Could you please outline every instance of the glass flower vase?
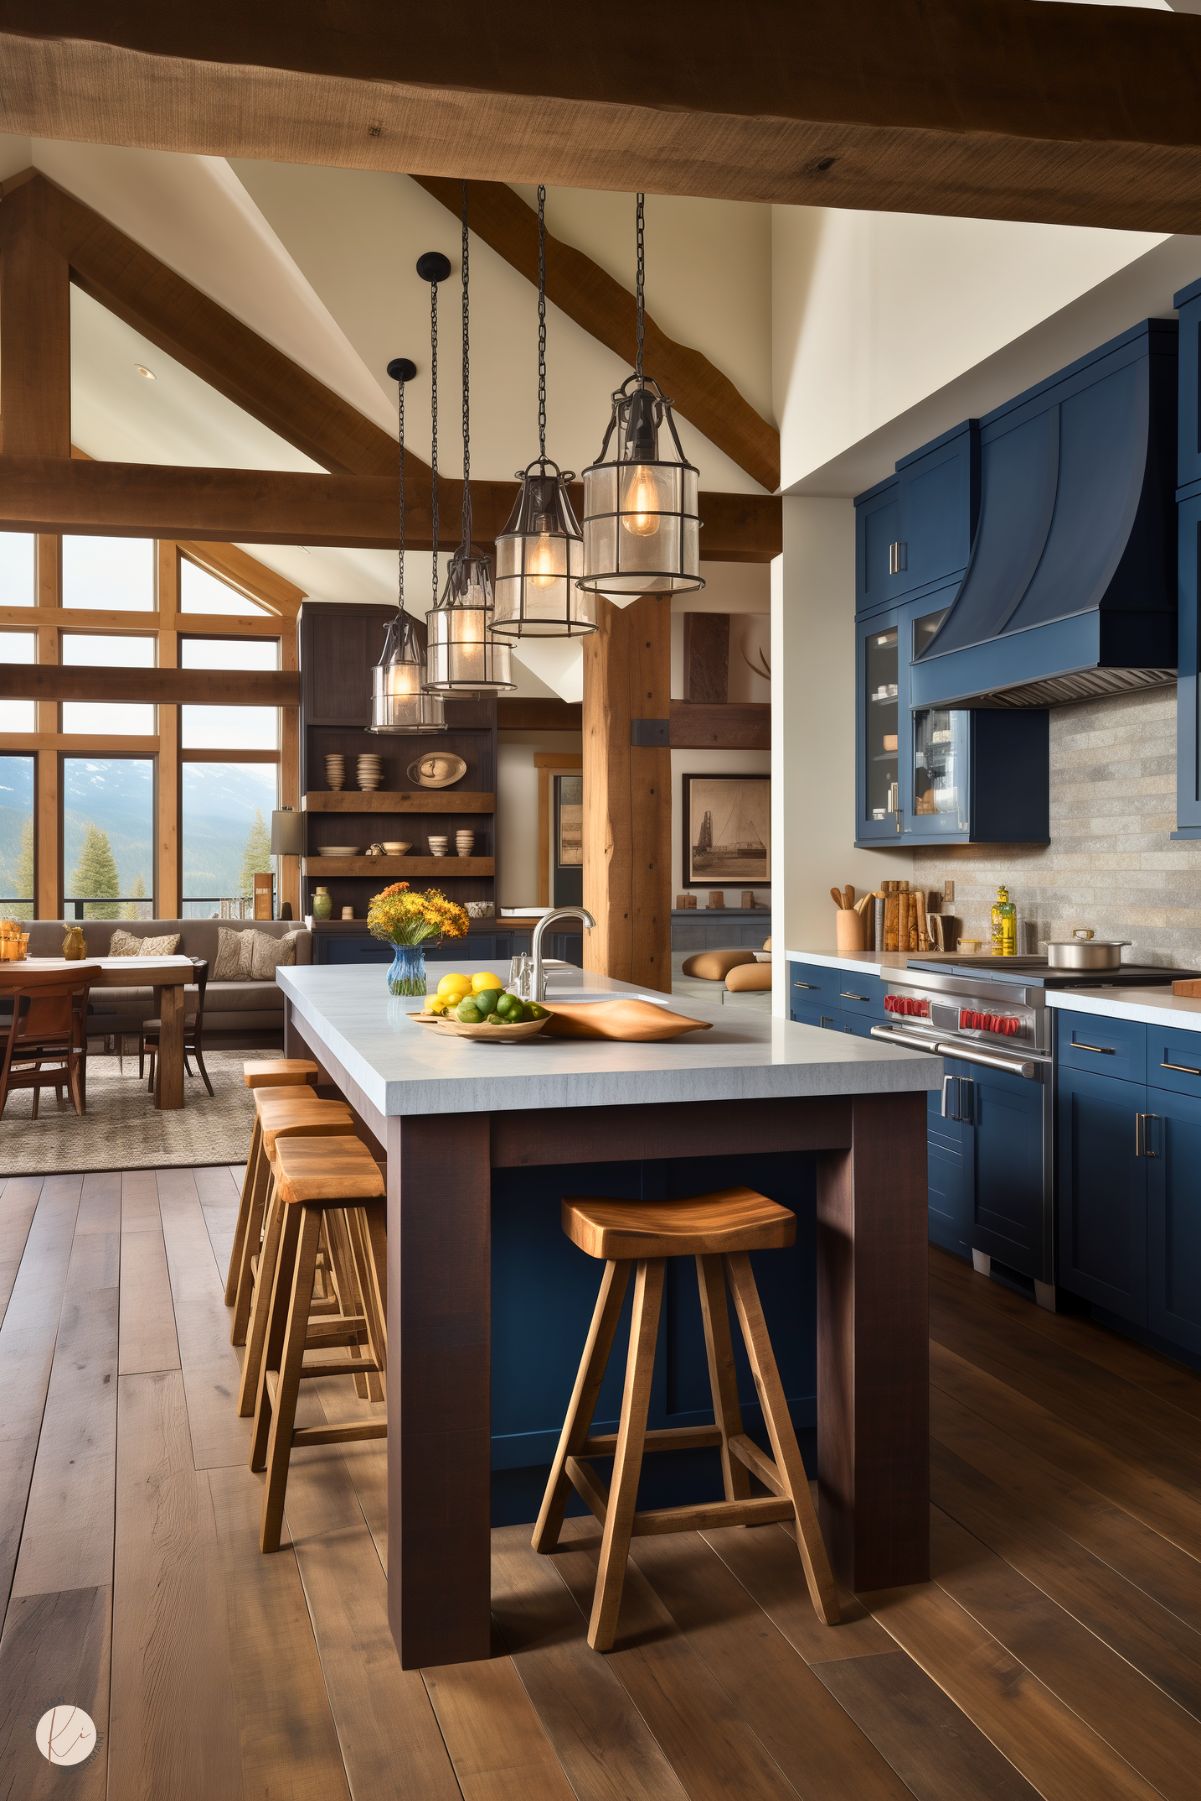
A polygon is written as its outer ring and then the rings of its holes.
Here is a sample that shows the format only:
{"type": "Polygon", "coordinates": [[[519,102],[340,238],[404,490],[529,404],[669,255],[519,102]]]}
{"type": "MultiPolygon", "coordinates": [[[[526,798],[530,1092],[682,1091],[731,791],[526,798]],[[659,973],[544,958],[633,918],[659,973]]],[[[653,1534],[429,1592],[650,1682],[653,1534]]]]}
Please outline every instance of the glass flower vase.
{"type": "Polygon", "coordinates": [[[423,944],[414,945],[398,944],[394,946],[394,955],[388,970],[388,985],[391,995],[424,997],[426,993],[426,969],[425,948],[423,944]]]}

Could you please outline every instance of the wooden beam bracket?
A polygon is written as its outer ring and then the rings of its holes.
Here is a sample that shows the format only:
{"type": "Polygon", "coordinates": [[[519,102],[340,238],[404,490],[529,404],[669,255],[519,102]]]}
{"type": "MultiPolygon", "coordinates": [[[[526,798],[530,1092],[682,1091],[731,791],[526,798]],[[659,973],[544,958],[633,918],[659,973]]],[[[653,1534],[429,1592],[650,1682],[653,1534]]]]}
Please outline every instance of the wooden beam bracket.
{"type": "Polygon", "coordinates": [[[670,722],[668,718],[633,717],[630,722],[630,743],[633,748],[650,748],[670,745],[670,722]]]}

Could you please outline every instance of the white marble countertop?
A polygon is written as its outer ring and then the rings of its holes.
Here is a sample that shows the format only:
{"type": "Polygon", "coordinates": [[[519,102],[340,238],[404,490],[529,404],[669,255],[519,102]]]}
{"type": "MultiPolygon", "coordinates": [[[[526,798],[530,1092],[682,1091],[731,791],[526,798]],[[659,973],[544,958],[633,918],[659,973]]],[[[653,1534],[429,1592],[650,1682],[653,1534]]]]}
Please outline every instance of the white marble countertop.
{"type": "MultiPolygon", "coordinates": [[[[713,1030],[663,1044],[632,1044],[547,1038],[495,1044],[433,1034],[406,1017],[417,1006],[413,998],[389,996],[382,965],[280,968],[276,977],[309,1037],[324,1045],[382,1115],[427,1115],[551,1107],[922,1092],[938,1087],[941,1059],[854,1036],[791,1023],[748,1009],[683,1000],[572,970],[552,972],[549,999],[569,1000],[580,994],[641,994],[713,1023],[713,1030]]],[[[430,987],[458,960],[428,964],[430,987]]]]}
{"type": "Polygon", "coordinates": [[[1075,988],[1049,991],[1046,998],[1049,1006],[1053,1008],[1201,1032],[1201,998],[1173,995],[1168,986],[1143,988],[1075,988]]]}
{"type": "Polygon", "coordinates": [[[932,951],[920,953],[906,952],[864,951],[845,954],[824,951],[788,950],[785,957],[789,961],[801,962],[820,967],[874,974],[882,976],[907,969],[911,964],[944,963],[951,964],[962,961],[965,953],[932,951]]]}

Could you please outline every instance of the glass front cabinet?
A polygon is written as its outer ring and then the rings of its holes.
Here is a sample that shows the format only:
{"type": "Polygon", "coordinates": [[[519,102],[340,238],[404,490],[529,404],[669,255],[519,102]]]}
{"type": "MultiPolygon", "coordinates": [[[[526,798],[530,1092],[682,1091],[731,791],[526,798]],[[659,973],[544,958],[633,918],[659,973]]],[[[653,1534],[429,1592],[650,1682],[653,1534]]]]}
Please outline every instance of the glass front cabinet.
{"type": "Polygon", "coordinates": [[[858,839],[869,842],[894,839],[903,832],[901,729],[901,611],[891,611],[859,624],[857,631],[858,733],[858,839]]]}

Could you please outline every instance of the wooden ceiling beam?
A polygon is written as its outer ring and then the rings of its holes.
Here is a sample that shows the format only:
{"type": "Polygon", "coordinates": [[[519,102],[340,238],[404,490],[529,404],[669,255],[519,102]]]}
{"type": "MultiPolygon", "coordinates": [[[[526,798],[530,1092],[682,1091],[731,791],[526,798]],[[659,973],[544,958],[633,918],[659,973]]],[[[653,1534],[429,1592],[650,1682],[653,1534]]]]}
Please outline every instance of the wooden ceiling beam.
{"type": "Polygon", "coordinates": [[[837,4],[780,6],[777,0],[696,0],[686,9],[612,0],[600,23],[587,7],[562,7],[536,47],[493,0],[421,9],[370,0],[331,13],[315,0],[212,0],[200,9],[136,0],[101,8],[91,0],[6,0],[0,46],[0,131],[143,147],[503,181],[547,181],[578,186],[1182,232],[1201,230],[1201,19],[1150,10],[1002,0],[841,0],[837,4]]]}
{"type": "MultiPolygon", "coordinates": [[[[776,490],[780,477],[779,430],[757,412],[728,377],[702,353],[671,338],[648,314],[645,319],[645,365],[685,418],[768,491],[776,490]]],[[[546,293],[551,302],[602,344],[630,362],[635,344],[635,296],[586,254],[546,232],[546,293]]],[[[475,181],[469,183],[470,229],[531,283],[536,283],[538,270],[537,216],[517,192],[504,183],[475,181]]],[[[457,216],[460,206],[460,181],[441,177],[417,175],[418,184],[457,216]]]]}
{"type": "MultiPolygon", "coordinates": [[[[0,663],[0,697],[60,701],[172,704],[203,703],[211,698],[215,672],[167,667],[127,668],[100,666],[0,663]]],[[[300,704],[300,673],[280,670],[222,670],[218,677],[220,705],[281,707],[300,704]]]]}
{"type": "Polygon", "coordinates": [[[50,234],[48,197],[42,185],[35,180],[18,183],[0,205],[0,330],[4,342],[0,361],[0,418],[3,422],[3,448],[9,455],[67,457],[71,456],[70,281],[68,264],[50,234]]]}
{"type": "MultiPolygon", "coordinates": [[[[296,544],[395,549],[398,545],[395,478],[136,464],[73,459],[0,457],[0,530],[140,536],[192,541],[296,544]]],[[[701,493],[702,555],[707,561],[766,562],[781,551],[781,500],[771,495],[701,493]]],[[[511,482],[472,482],[476,540],[488,543],[502,530],[511,511],[514,491],[511,482]]],[[[432,540],[428,485],[407,497],[407,543],[413,549],[429,548],[432,540]]],[[[440,483],[444,519],[457,517],[461,483],[440,483]]]]}

